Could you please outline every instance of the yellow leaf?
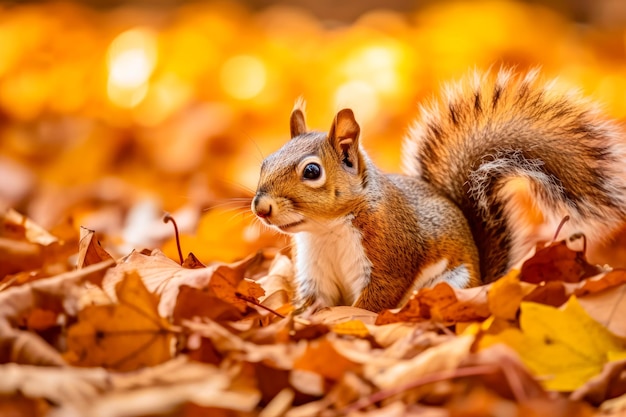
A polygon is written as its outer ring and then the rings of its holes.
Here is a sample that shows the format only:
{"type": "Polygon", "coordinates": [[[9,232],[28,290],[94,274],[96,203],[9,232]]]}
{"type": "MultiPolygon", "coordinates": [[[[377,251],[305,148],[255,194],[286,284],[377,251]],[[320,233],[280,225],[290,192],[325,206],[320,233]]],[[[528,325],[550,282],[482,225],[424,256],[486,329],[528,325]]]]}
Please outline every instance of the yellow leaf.
{"type": "Polygon", "coordinates": [[[336,324],[331,327],[332,331],[337,334],[354,336],[363,338],[369,335],[369,331],[363,322],[359,320],[351,320],[345,322],[336,324]]]}
{"type": "Polygon", "coordinates": [[[172,335],[167,321],[159,316],[157,312],[159,297],[149,292],[136,271],[128,274],[115,286],[119,304],[93,306],[89,306],[78,312],[78,322],[68,330],[68,358],[78,366],[100,366],[121,371],[129,371],[162,363],[171,358],[171,343],[172,335]]]}
{"type": "Polygon", "coordinates": [[[591,318],[581,306],[575,297],[571,297],[562,310],[541,304],[526,302],[521,302],[520,329],[507,329],[496,335],[485,335],[479,345],[481,349],[497,343],[504,343],[516,350],[526,365],[536,376],[540,378],[547,389],[558,391],[571,391],[577,389],[592,377],[600,373],[604,364],[623,353],[626,348],[626,341],[614,335],[603,326],[591,318]]]}
{"type": "Polygon", "coordinates": [[[492,284],[488,293],[488,303],[490,311],[495,317],[508,320],[515,320],[519,306],[524,296],[531,292],[534,286],[525,283],[521,283],[519,279],[520,271],[514,269],[492,284]]]}

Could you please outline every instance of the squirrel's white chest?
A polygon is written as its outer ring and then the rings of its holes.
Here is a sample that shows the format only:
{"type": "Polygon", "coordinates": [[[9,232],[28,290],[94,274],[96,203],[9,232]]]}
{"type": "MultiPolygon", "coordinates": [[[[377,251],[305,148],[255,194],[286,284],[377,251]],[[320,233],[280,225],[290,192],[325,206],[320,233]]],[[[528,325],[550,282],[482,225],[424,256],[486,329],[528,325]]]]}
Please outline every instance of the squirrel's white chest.
{"type": "Polygon", "coordinates": [[[308,232],[297,233],[294,237],[294,242],[296,246],[296,278],[299,297],[304,300],[311,299],[318,302],[322,307],[343,304],[350,305],[355,302],[369,280],[371,269],[371,264],[364,251],[360,231],[352,225],[351,218],[346,218],[324,225],[320,225],[319,230],[308,232]]]}

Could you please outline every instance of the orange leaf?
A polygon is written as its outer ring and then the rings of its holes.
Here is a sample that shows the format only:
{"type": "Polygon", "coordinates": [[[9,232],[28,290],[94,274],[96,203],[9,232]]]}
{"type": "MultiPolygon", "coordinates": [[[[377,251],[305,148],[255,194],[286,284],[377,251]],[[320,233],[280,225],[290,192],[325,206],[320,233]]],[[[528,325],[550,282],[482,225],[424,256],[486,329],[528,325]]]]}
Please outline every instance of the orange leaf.
{"type": "Polygon", "coordinates": [[[565,303],[569,297],[567,290],[562,281],[550,281],[539,285],[524,297],[523,301],[529,301],[552,306],[557,307],[565,303]]]}
{"type": "Polygon", "coordinates": [[[56,325],[58,313],[54,311],[41,309],[42,308],[37,308],[31,311],[26,320],[27,326],[28,328],[36,331],[40,331],[48,329],[56,325]]]}
{"type": "Polygon", "coordinates": [[[376,321],[377,325],[386,324],[401,321],[418,322],[430,319],[446,323],[466,322],[486,319],[490,314],[487,304],[486,287],[478,287],[466,289],[454,289],[446,283],[440,283],[432,288],[422,288],[399,312],[394,313],[390,310],[386,310],[380,313],[376,321]]]}
{"type": "Polygon", "coordinates": [[[135,252],[125,258],[114,268],[108,273],[103,282],[102,287],[109,296],[115,299],[115,295],[112,291],[113,286],[121,281],[126,273],[137,271],[141,276],[148,290],[160,294],[160,301],[159,311],[162,316],[169,317],[174,310],[180,286],[185,285],[197,288],[210,288],[213,295],[237,307],[242,314],[248,307],[247,303],[237,297],[237,288],[249,268],[262,261],[263,257],[257,254],[251,256],[238,262],[227,265],[222,264],[209,266],[205,268],[187,269],[168,258],[158,251],[154,251],[151,255],[135,252]]]}
{"type": "Polygon", "coordinates": [[[489,288],[488,297],[489,308],[492,314],[496,317],[507,320],[515,320],[520,303],[525,295],[533,290],[532,285],[525,283],[519,282],[519,271],[515,270],[511,270],[508,274],[494,282],[489,288]]]}
{"type": "Polygon", "coordinates": [[[344,322],[335,324],[331,328],[334,333],[342,335],[354,336],[362,338],[366,337],[370,334],[369,331],[363,322],[359,320],[352,320],[344,322]]]}
{"type": "Polygon", "coordinates": [[[237,292],[249,297],[255,298],[257,301],[266,294],[264,290],[257,282],[244,279],[237,286],[237,292]]]}
{"type": "Polygon", "coordinates": [[[593,278],[585,280],[582,286],[574,291],[574,295],[580,297],[612,288],[626,283],[626,270],[612,270],[597,279],[593,278]]]}
{"type": "Polygon", "coordinates": [[[80,231],[79,251],[78,253],[77,268],[80,269],[89,265],[98,263],[108,259],[113,259],[111,255],[103,248],[98,240],[94,239],[95,235],[95,231],[86,228],[81,226],[80,231]]]}
{"type": "Polygon", "coordinates": [[[295,360],[293,368],[313,372],[331,380],[339,380],[347,372],[357,372],[362,366],[347,359],[339,353],[328,339],[325,338],[320,340],[311,341],[305,353],[300,357],[295,360]]]}
{"type": "Polygon", "coordinates": [[[190,287],[186,285],[182,285],[179,289],[178,295],[173,313],[173,317],[174,323],[180,324],[184,319],[193,319],[194,317],[209,318],[218,321],[235,321],[241,319],[243,316],[242,312],[232,304],[221,299],[209,290],[190,287]]]}
{"type": "Polygon", "coordinates": [[[111,305],[89,306],[78,312],[78,323],[69,328],[67,341],[69,356],[77,366],[100,366],[120,371],[128,371],[162,363],[172,357],[171,346],[172,335],[168,322],[159,316],[157,311],[159,297],[148,291],[137,273],[128,273],[124,279],[116,285],[116,291],[119,302],[111,305]]]}
{"type": "Polygon", "coordinates": [[[190,252],[187,257],[184,261],[182,265],[183,268],[192,269],[196,269],[205,268],[206,266],[191,252],[190,252]]]}
{"type": "Polygon", "coordinates": [[[565,240],[559,242],[555,242],[544,248],[538,249],[535,255],[523,264],[521,270],[521,280],[526,282],[535,283],[553,281],[578,282],[586,278],[594,276],[603,271],[595,266],[590,265],[586,260],[583,252],[575,251],[568,248],[565,240]]]}

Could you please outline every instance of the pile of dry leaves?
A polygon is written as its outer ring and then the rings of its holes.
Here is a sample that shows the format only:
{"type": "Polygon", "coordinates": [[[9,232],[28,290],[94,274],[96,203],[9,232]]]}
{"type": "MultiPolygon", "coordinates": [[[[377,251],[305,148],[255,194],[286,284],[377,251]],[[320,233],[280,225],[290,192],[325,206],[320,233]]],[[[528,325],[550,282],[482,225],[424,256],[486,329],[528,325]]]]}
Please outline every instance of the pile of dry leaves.
{"type": "Polygon", "coordinates": [[[626,271],[604,271],[585,262],[583,253],[570,250],[563,241],[538,250],[524,265],[493,284],[459,291],[444,284],[418,292],[403,309],[377,314],[351,307],[339,307],[293,316],[291,303],[293,267],[288,255],[267,250],[232,264],[203,265],[191,253],[180,265],[157,250],[132,253],[115,260],[100,246],[92,230],[82,229],[80,237],[60,228],[53,235],[10,209],[0,216],[0,415],[101,416],[216,416],[249,415],[272,416],[346,415],[393,416],[582,416],[619,413],[626,408],[626,330],[625,309],[626,271]]]}

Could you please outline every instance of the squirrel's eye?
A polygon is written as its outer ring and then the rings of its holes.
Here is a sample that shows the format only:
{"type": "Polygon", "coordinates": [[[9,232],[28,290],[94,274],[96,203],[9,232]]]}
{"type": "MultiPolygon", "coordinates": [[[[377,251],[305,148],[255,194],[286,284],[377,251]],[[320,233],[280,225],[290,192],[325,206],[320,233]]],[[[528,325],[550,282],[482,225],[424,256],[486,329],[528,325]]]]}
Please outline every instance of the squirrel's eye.
{"type": "Polygon", "coordinates": [[[314,180],[319,178],[321,174],[321,168],[319,164],[315,163],[308,163],[304,168],[303,173],[303,177],[306,179],[314,180]]]}

